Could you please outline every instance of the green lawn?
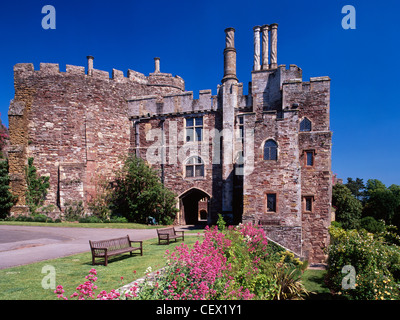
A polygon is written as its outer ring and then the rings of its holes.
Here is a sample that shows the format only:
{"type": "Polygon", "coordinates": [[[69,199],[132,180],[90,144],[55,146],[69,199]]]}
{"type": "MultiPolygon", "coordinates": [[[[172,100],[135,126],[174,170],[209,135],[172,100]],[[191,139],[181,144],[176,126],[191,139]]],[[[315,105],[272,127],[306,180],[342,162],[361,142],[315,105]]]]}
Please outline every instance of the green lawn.
{"type": "Polygon", "coordinates": [[[308,291],[314,292],[307,299],[320,300],[329,300],[334,299],[324,282],[324,280],[327,270],[307,269],[302,276],[302,282],[308,291]]]}
{"type": "MultiPolygon", "coordinates": [[[[78,285],[86,281],[84,277],[88,274],[91,268],[96,268],[98,280],[96,282],[98,289],[94,292],[99,293],[102,289],[108,292],[112,289],[116,289],[137,279],[143,277],[146,269],[150,266],[154,270],[158,269],[164,266],[165,262],[164,256],[167,249],[171,251],[178,245],[180,245],[181,241],[173,242],[168,245],[158,245],[158,240],[155,238],[143,242],[143,256],[137,255],[131,256],[127,254],[109,258],[109,263],[107,267],[100,265],[92,266],[90,252],[40,262],[27,265],[0,270],[0,300],[43,300],[58,299],[51,289],[42,289],[42,278],[47,275],[41,273],[44,266],[49,265],[55,267],[56,277],[56,285],[62,285],[65,290],[64,296],[71,295],[75,290],[78,285]]],[[[185,243],[189,245],[193,244],[201,238],[194,236],[185,237],[185,243]]]]}

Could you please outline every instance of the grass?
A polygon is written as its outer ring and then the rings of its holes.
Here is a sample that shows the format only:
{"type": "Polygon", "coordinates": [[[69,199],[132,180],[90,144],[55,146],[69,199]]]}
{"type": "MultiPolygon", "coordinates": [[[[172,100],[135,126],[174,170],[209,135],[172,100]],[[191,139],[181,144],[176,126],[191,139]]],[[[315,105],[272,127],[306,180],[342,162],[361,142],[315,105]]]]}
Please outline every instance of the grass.
{"type": "MultiPolygon", "coordinates": [[[[98,288],[95,292],[98,294],[102,289],[108,292],[112,289],[116,289],[137,279],[143,277],[146,269],[150,266],[153,270],[157,270],[165,265],[164,255],[167,248],[171,251],[182,242],[173,242],[168,245],[158,245],[158,240],[155,238],[143,242],[143,256],[135,254],[132,257],[128,254],[109,258],[109,263],[107,267],[100,265],[92,266],[91,253],[89,252],[56,259],[48,260],[27,265],[0,270],[0,300],[53,300],[57,299],[53,289],[43,289],[42,282],[47,273],[42,273],[42,268],[47,265],[54,266],[56,274],[56,285],[63,285],[65,291],[64,295],[68,296],[75,292],[77,286],[85,281],[85,277],[89,272],[91,268],[96,268],[98,280],[96,282],[98,288]]],[[[197,236],[184,237],[186,245],[192,245],[200,238],[197,236]]]]}
{"type": "Polygon", "coordinates": [[[325,284],[324,279],[327,272],[326,270],[308,269],[302,274],[301,280],[303,284],[307,290],[313,292],[309,297],[309,299],[314,300],[329,300],[334,299],[329,289],[325,284]]]}

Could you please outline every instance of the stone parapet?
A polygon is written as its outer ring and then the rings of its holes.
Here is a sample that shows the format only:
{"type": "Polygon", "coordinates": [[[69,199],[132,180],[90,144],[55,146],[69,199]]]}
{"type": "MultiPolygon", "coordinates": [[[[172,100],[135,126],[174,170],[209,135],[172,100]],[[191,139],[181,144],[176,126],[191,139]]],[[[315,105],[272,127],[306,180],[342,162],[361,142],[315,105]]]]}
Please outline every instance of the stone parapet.
{"type": "Polygon", "coordinates": [[[130,82],[151,86],[169,87],[178,91],[183,92],[185,89],[185,82],[180,76],[172,76],[172,74],[159,72],[151,73],[147,76],[139,72],[128,69],[127,73],[127,77],[125,77],[123,71],[112,69],[111,78],[109,72],[96,69],[91,67],[87,69],[87,73],[84,66],[66,65],[66,72],[61,72],[59,68],[59,64],[51,63],[40,63],[40,69],[35,71],[33,63],[19,63],[14,66],[14,73],[15,81],[22,81],[27,78],[34,77],[41,78],[49,76],[62,76],[66,77],[71,76],[79,76],[86,77],[97,80],[121,82],[129,83],[130,82]]]}
{"type": "Polygon", "coordinates": [[[198,99],[193,99],[193,92],[189,91],[182,93],[177,93],[166,95],[161,97],[154,95],[149,96],[133,97],[128,100],[128,117],[146,117],[166,115],[185,113],[200,112],[216,111],[218,107],[216,96],[212,96],[211,90],[200,90],[198,99]]]}

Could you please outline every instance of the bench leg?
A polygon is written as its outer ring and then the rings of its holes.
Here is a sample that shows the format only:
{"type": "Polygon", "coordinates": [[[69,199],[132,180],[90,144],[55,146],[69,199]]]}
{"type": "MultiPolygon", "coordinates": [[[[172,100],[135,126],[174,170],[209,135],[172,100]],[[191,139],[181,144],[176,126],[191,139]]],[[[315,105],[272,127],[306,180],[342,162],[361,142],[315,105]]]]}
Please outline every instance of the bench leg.
{"type": "Polygon", "coordinates": [[[105,264],[103,265],[107,266],[108,264],[108,257],[109,256],[105,255],[105,264]]]}

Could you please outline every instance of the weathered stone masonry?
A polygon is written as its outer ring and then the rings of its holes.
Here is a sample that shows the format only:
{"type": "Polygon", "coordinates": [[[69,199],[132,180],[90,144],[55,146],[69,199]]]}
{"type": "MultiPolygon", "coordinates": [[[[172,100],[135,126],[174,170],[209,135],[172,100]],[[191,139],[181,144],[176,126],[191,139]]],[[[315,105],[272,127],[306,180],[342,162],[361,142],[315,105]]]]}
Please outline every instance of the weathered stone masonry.
{"type": "Polygon", "coordinates": [[[160,59],[155,57],[155,71],[147,76],[131,70],[124,76],[123,71],[113,70],[111,74],[93,68],[94,58],[88,55],[88,68],[67,65],[65,72],[60,72],[57,64],[40,64],[40,70],[34,70],[33,64],[17,64],[14,68],[15,96],[9,107],[9,119],[11,144],[9,155],[12,192],[20,197],[12,213],[26,212],[24,193],[26,188],[24,170],[28,157],[33,157],[39,174],[49,176],[51,185],[46,203],[55,205],[63,212],[67,200],[81,200],[86,204],[96,193],[98,182],[102,177],[112,178],[112,172],[122,164],[121,157],[130,152],[136,153],[157,169],[164,184],[176,192],[179,211],[176,224],[215,223],[219,212],[236,223],[251,221],[262,225],[270,238],[313,262],[324,261],[323,248],[327,246],[331,207],[331,132],[329,127],[330,81],[329,77],[317,77],[302,81],[302,70],[295,65],[277,65],[277,24],[254,27],[254,60],[248,95],[243,95],[243,87],[236,75],[235,29],[225,29],[224,74],[215,96],[210,90],[200,90],[199,99],[193,99],[193,93],[186,91],[183,79],[160,71],[160,59]]]}

